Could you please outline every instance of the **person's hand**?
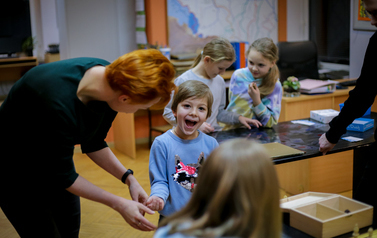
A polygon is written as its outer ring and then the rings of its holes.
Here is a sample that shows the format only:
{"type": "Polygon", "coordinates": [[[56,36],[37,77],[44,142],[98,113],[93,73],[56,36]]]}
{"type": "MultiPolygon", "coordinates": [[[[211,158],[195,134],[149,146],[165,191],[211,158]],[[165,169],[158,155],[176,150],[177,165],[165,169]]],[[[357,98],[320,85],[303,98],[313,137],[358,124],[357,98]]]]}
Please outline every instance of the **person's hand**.
{"type": "MultiPolygon", "coordinates": [[[[140,185],[136,179],[133,175],[129,175],[127,178],[126,183],[129,187],[129,190],[132,200],[144,204],[142,205],[146,205],[146,202],[148,198],[148,195],[140,185]]],[[[140,212],[144,217],[145,212],[142,210],[140,210],[140,212]]]]}
{"type": "Polygon", "coordinates": [[[323,153],[323,155],[324,155],[333,148],[336,144],[331,143],[327,140],[325,132],[319,139],[319,151],[323,153]]]}
{"type": "Polygon", "coordinates": [[[209,123],[205,122],[200,126],[199,130],[202,131],[202,132],[207,134],[214,131],[214,127],[212,127],[209,123]]]}
{"type": "Polygon", "coordinates": [[[260,96],[260,92],[258,87],[255,82],[251,82],[253,83],[250,83],[248,89],[248,93],[251,98],[253,101],[253,105],[256,106],[260,104],[261,102],[260,96]]]}
{"type": "Polygon", "coordinates": [[[154,214],[154,212],[142,204],[137,202],[121,198],[120,202],[119,203],[114,209],[120,213],[126,222],[132,226],[134,228],[143,231],[151,231],[156,229],[157,227],[145,218],[140,212],[141,210],[142,212],[143,213],[154,214]]]}
{"type": "Polygon", "coordinates": [[[163,209],[164,207],[164,202],[162,198],[156,196],[153,196],[149,197],[146,204],[147,204],[147,207],[154,211],[159,211],[163,209]]]}
{"type": "Polygon", "coordinates": [[[248,129],[251,129],[250,124],[251,124],[258,128],[263,125],[257,120],[251,119],[243,116],[239,116],[239,120],[241,124],[245,125],[248,129]]]}
{"type": "Polygon", "coordinates": [[[129,186],[129,190],[132,200],[138,202],[143,203],[141,204],[146,205],[146,202],[148,198],[148,195],[140,185],[134,176],[130,174],[127,178],[126,184],[129,186]]]}

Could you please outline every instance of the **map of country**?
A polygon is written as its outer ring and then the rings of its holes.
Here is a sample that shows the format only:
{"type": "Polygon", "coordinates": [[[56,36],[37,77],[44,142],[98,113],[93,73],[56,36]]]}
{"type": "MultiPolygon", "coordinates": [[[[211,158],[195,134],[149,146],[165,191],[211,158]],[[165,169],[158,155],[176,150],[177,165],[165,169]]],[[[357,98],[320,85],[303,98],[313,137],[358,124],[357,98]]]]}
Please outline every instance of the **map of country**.
{"type": "Polygon", "coordinates": [[[196,52],[212,39],[218,36],[224,37],[231,41],[236,41],[251,42],[262,37],[269,37],[276,41],[277,39],[277,0],[167,0],[168,8],[169,44],[173,54],[188,53],[196,52]]]}

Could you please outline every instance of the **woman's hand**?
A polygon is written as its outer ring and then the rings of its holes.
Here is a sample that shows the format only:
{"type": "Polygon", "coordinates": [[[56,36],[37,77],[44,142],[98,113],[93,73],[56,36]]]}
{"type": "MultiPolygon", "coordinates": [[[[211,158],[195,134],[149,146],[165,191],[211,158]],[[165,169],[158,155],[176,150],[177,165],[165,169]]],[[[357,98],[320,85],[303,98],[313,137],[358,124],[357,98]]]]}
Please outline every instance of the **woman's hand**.
{"type": "Polygon", "coordinates": [[[326,136],[325,132],[319,139],[319,151],[323,153],[323,155],[324,155],[333,148],[336,144],[333,144],[328,141],[326,137],[326,136]]]}
{"type": "MultiPolygon", "coordinates": [[[[141,203],[123,198],[108,192],[96,186],[79,175],[75,182],[70,186],[66,190],[78,196],[94,201],[107,205],[121,214],[125,221],[135,228],[144,231],[153,231],[157,227],[147,220],[143,215],[146,211],[149,214],[154,214],[154,212],[142,204],[141,203]]],[[[141,187],[142,192],[137,192],[137,185],[140,186],[139,183],[131,185],[136,187],[134,188],[129,188],[135,191],[135,194],[142,194],[133,196],[137,198],[140,197],[144,197],[143,195],[144,189],[143,191],[141,187]]],[[[132,179],[136,180],[133,176],[129,176],[126,181],[133,183],[132,179]],[[127,180],[130,178],[130,181],[127,180]]]]}
{"type": "Polygon", "coordinates": [[[148,198],[147,203],[147,207],[154,211],[159,211],[163,209],[164,207],[164,202],[162,198],[156,196],[152,196],[148,198]]]}
{"type": "Polygon", "coordinates": [[[137,202],[121,198],[119,202],[114,208],[117,211],[121,214],[125,221],[129,224],[134,228],[143,231],[151,231],[156,229],[157,227],[146,219],[141,213],[140,211],[142,211],[142,213],[154,214],[154,212],[142,204],[137,202]]]}
{"type": "Polygon", "coordinates": [[[260,104],[261,102],[260,96],[260,92],[258,87],[255,82],[251,82],[253,83],[250,83],[248,89],[248,93],[251,98],[253,101],[253,105],[256,106],[260,104]]]}
{"type": "Polygon", "coordinates": [[[132,200],[144,204],[142,205],[146,205],[146,202],[148,198],[148,195],[140,185],[134,176],[130,174],[127,178],[126,183],[129,187],[129,190],[132,200]]]}
{"type": "Polygon", "coordinates": [[[248,129],[251,129],[250,124],[251,124],[258,128],[263,125],[257,120],[251,119],[243,116],[239,116],[239,120],[241,124],[245,125],[248,129]]]}
{"type": "Polygon", "coordinates": [[[205,122],[200,126],[199,130],[203,131],[202,132],[207,134],[214,131],[214,129],[209,123],[205,122]]]}

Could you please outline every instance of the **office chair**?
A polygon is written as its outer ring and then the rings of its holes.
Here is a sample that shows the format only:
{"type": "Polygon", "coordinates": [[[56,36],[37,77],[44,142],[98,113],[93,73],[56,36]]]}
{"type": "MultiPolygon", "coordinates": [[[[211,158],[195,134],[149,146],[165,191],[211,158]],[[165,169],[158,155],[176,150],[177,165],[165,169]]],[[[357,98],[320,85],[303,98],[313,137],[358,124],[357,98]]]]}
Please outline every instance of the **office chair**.
{"type": "Polygon", "coordinates": [[[280,73],[280,78],[281,84],[290,76],[296,76],[299,80],[308,78],[313,79],[319,79],[318,66],[318,57],[317,48],[316,44],[312,41],[299,41],[295,42],[278,42],[277,45],[279,52],[279,59],[277,63],[280,73]]]}
{"type": "Polygon", "coordinates": [[[149,127],[149,147],[150,149],[153,141],[152,138],[152,131],[154,131],[158,132],[162,134],[172,128],[173,127],[169,124],[158,126],[152,126],[152,113],[150,109],[146,110],[148,111],[149,127]]]}

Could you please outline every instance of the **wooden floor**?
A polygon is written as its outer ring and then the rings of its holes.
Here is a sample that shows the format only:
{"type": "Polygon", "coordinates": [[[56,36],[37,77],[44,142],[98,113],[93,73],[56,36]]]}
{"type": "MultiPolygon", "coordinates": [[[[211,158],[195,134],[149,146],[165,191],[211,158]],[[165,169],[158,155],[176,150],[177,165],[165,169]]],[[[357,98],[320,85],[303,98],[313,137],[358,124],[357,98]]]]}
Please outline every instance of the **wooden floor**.
{"type": "MultiPolygon", "coordinates": [[[[80,238],[104,238],[131,237],[136,238],[153,237],[154,232],[142,232],[134,229],[126,223],[118,213],[106,206],[86,199],[81,199],[81,223],[80,238]]],[[[114,194],[130,199],[128,187],[104,171],[91,161],[87,156],[80,153],[75,153],[74,160],[77,172],[82,176],[96,185],[114,194]]],[[[148,171],[149,153],[148,145],[137,145],[137,158],[134,160],[113,149],[113,151],[118,158],[126,167],[134,170],[134,175],[146,192],[150,195],[150,188],[148,171]]],[[[19,237],[14,229],[0,209],[0,238],[14,238],[19,237]]],[[[158,212],[153,215],[146,215],[146,218],[157,225],[158,219],[158,212]]],[[[350,198],[352,193],[351,191],[341,194],[350,198]]],[[[291,196],[281,190],[281,199],[286,195],[291,196]]]]}

